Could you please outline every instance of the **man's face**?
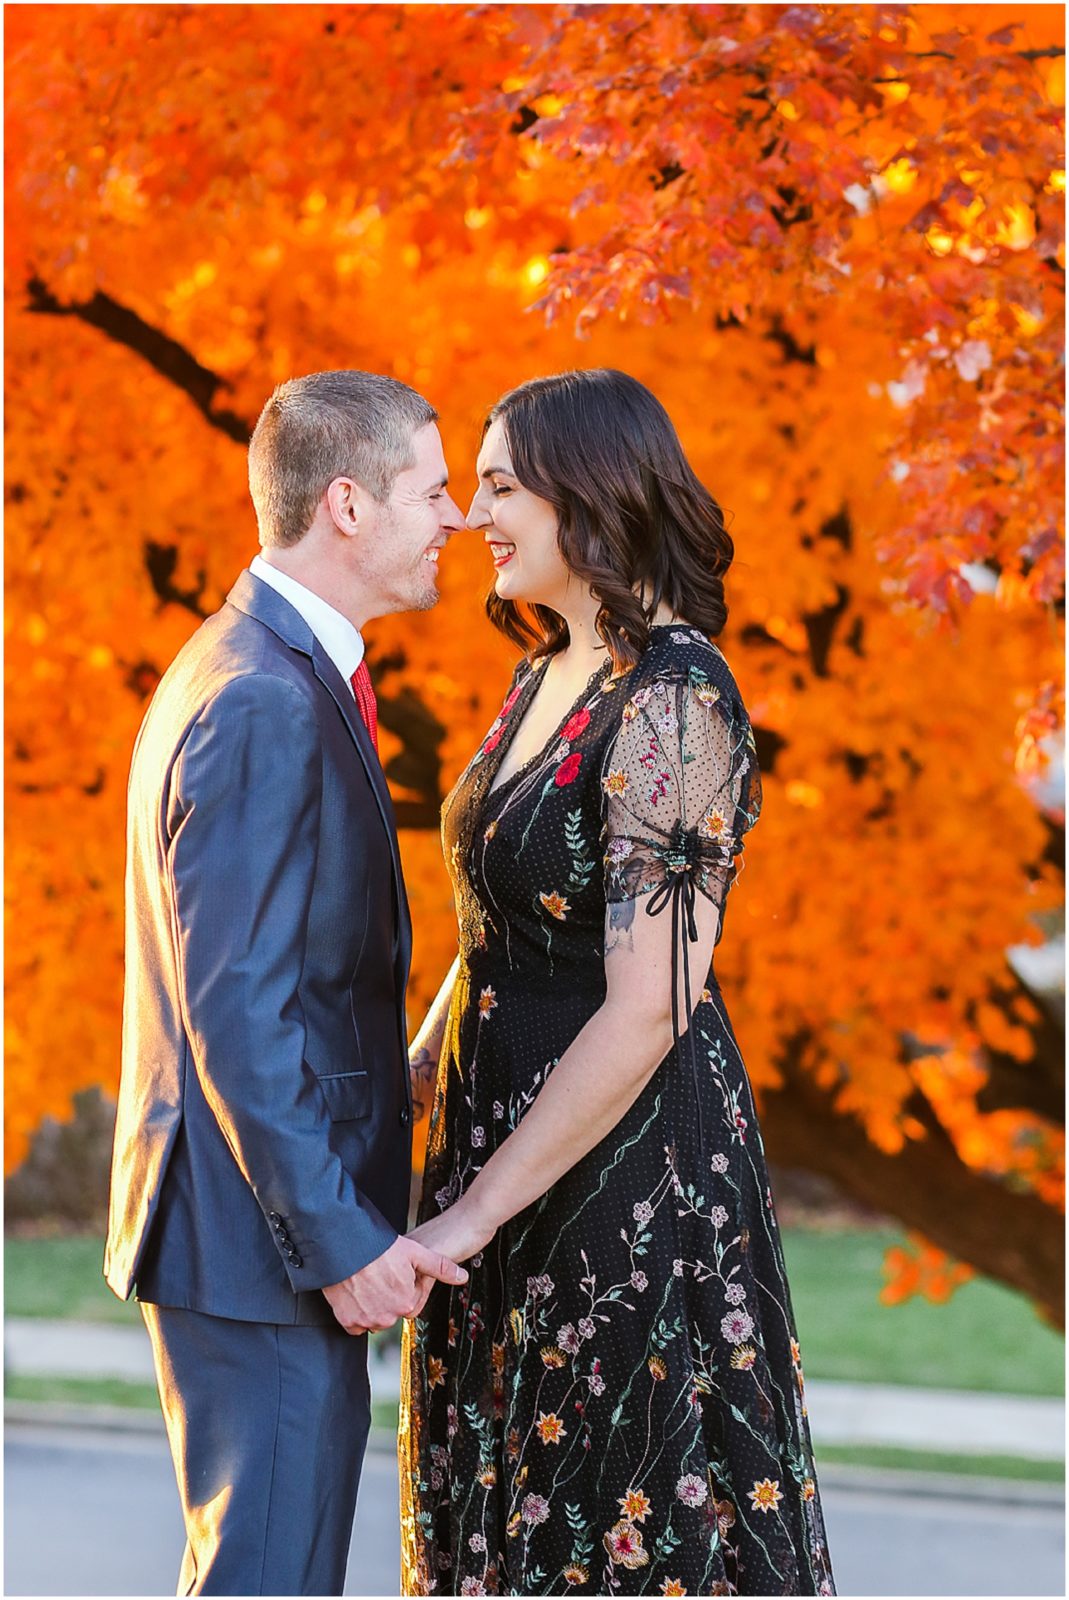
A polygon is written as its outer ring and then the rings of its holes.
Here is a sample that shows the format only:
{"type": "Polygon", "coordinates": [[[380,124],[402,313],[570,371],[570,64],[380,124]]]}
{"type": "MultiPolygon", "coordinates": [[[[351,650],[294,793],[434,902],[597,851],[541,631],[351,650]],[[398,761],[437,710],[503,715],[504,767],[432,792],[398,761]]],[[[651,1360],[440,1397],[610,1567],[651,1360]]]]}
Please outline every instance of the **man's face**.
{"type": "Polygon", "coordinates": [[[438,427],[432,423],[420,428],[413,437],[414,465],[398,474],[386,503],[378,508],[378,515],[363,548],[364,575],[377,592],[381,605],[381,613],[430,609],[438,600],[437,574],[439,554],[453,533],[464,526],[463,515],[446,490],[448,474],[438,427]]]}

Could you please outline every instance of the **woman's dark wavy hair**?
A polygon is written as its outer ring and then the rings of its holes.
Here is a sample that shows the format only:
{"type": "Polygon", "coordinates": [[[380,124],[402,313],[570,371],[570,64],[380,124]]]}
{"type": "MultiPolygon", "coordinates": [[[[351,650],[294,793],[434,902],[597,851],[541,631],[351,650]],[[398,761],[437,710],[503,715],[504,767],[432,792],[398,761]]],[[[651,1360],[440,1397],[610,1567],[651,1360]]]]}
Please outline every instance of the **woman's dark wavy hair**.
{"type": "MultiPolygon", "coordinates": [[[[619,673],[635,665],[648,642],[652,617],[663,600],[677,616],[712,638],[722,632],[727,616],[722,582],[735,553],[720,507],[691,469],[668,413],[643,383],[613,368],[572,371],[527,382],[506,394],[487,415],[483,436],[495,420],[502,422],[516,476],[522,485],[553,505],[558,515],[558,547],[570,571],[586,582],[599,604],[595,625],[619,673]]],[[[485,607],[492,623],[532,658],[553,654],[567,646],[569,629],[560,614],[540,604],[522,607],[490,590],[485,607]]]]}

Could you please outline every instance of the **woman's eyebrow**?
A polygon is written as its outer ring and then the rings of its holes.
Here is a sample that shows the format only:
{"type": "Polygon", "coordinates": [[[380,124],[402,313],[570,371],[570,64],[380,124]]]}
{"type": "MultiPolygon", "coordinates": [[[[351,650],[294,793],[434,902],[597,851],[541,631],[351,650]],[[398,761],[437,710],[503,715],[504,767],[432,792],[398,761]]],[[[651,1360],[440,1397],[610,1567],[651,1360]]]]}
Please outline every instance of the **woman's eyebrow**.
{"type": "Polygon", "coordinates": [[[481,472],[480,476],[484,481],[498,475],[515,476],[514,472],[509,467],[488,467],[481,472]]]}

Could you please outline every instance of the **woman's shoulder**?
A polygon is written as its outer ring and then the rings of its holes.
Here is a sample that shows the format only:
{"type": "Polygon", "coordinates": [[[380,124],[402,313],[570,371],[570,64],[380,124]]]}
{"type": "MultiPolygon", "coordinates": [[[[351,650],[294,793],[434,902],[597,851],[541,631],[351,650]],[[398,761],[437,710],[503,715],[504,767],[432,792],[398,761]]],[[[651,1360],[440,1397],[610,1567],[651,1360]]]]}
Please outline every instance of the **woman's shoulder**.
{"type": "Polygon", "coordinates": [[[733,672],[722,650],[701,631],[686,624],[655,626],[651,631],[648,645],[639,662],[628,676],[628,688],[633,692],[659,684],[690,684],[695,690],[712,685],[724,696],[736,701],[740,698],[733,672]]]}

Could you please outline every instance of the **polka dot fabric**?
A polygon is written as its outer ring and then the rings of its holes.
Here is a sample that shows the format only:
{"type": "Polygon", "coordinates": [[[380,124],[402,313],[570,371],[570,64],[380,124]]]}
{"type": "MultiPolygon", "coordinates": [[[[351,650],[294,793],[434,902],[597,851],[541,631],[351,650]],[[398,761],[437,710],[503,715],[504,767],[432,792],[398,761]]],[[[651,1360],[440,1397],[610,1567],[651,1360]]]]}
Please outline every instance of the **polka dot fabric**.
{"type": "MultiPolygon", "coordinates": [[[[805,1407],[801,1360],[753,1097],[713,970],[695,976],[695,1020],[613,1131],[472,1261],[465,1287],[435,1286],[422,1317],[405,1324],[401,1432],[403,1587],[405,1594],[834,1594],[805,1407]]],[[[604,1001],[606,901],[676,916],[683,961],[687,895],[703,893],[723,910],[747,832],[760,812],[760,785],[749,723],[724,656],[694,629],[656,627],[640,664],[622,678],[598,671],[545,749],[494,789],[494,774],[539,684],[539,669],[521,662],[501,713],[444,806],[443,833],[459,914],[461,962],[436,1084],[420,1217],[450,1206],[525,1113],[570,1042],[604,1001]]]]}

